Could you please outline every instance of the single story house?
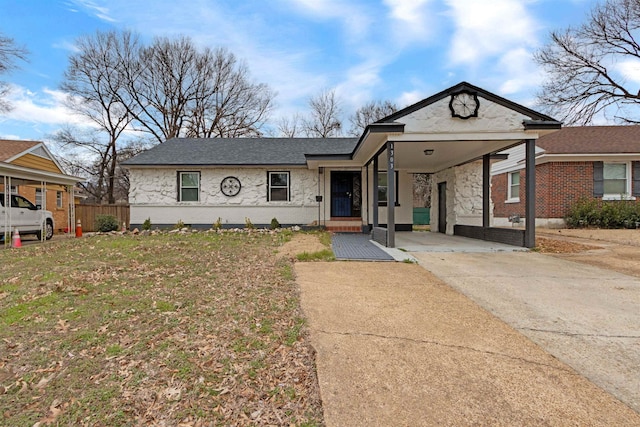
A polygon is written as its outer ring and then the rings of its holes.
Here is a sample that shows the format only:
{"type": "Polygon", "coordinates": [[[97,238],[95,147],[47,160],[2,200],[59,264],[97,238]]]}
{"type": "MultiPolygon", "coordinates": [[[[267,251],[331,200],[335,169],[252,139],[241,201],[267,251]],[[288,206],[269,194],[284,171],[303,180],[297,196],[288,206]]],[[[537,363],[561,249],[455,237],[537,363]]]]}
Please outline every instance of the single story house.
{"type": "MultiPolygon", "coordinates": [[[[625,126],[594,126],[564,127],[560,131],[543,136],[536,141],[536,226],[564,226],[564,218],[570,206],[582,197],[606,200],[635,200],[640,194],[640,125],[625,126]]],[[[492,199],[494,206],[494,225],[509,225],[509,218],[526,217],[525,210],[526,195],[524,191],[525,176],[524,171],[525,154],[521,146],[507,150],[508,159],[492,164],[492,199]]]]}
{"type": "MultiPolygon", "coordinates": [[[[7,194],[9,193],[22,195],[37,206],[52,212],[56,232],[73,228],[74,220],[74,187],[81,179],[66,174],[60,164],[43,142],[22,140],[0,140],[0,185],[0,192],[7,194]],[[9,189],[8,193],[5,189],[9,189]]],[[[6,230],[11,229],[11,224],[7,224],[6,230]]],[[[5,220],[10,221],[8,215],[5,220]]]]}
{"type": "MultiPolygon", "coordinates": [[[[225,227],[243,227],[248,218],[254,225],[267,226],[274,217],[283,225],[322,225],[331,230],[372,232],[374,239],[390,247],[395,247],[395,231],[412,229],[412,173],[432,173],[433,182],[431,223],[433,231],[505,242],[531,248],[535,243],[535,229],[520,230],[491,227],[490,166],[498,153],[516,145],[524,145],[526,154],[525,168],[530,173],[536,173],[533,166],[535,141],[543,135],[560,129],[561,122],[465,82],[461,82],[368,126],[359,138],[339,138],[171,139],[124,162],[130,173],[130,189],[131,227],[140,227],[147,218],[154,226],[170,227],[181,221],[194,227],[209,227],[220,218],[225,227]]],[[[524,211],[533,214],[533,196],[524,211]]],[[[535,178],[525,191],[533,195],[535,178]]]]}

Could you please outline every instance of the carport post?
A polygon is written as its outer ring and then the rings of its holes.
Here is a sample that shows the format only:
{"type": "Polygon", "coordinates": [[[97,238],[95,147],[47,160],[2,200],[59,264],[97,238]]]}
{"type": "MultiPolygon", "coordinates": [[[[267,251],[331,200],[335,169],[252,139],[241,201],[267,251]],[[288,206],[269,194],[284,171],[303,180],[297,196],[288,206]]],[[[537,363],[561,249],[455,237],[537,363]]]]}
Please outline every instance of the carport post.
{"type": "Polygon", "coordinates": [[[387,165],[387,247],[394,248],[395,246],[395,202],[396,198],[395,191],[395,164],[394,141],[387,141],[387,156],[388,160],[387,165]]]}
{"type": "Polygon", "coordinates": [[[483,157],[483,193],[482,226],[486,228],[490,227],[490,163],[491,155],[486,153],[483,157]]]}
{"type": "Polygon", "coordinates": [[[379,205],[378,194],[378,179],[379,173],[378,169],[379,165],[378,158],[378,154],[376,154],[373,159],[373,202],[372,200],[373,206],[373,227],[375,228],[379,226],[379,208],[378,203],[379,205]]]}
{"type": "Polygon", "coordinates": [[[535,139],[527,139],[525,143],[526,145],[526,152],[525,185],[525,191],[526,195],[525,208],[525,216],[526,220],[525,225],[525,247],[530,248],[535,247],[535,196],[536,198],[535,186],[536,181],[535,174],[535,139]]]}

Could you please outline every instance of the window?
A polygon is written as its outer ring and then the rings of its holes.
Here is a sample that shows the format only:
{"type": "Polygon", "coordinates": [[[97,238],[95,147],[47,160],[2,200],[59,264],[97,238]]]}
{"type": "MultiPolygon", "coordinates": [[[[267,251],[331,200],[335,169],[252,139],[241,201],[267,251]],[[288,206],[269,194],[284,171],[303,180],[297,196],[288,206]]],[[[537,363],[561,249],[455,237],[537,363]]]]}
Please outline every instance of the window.
{"type": "Polygon", "coordinates": [[[268,201],[289,201],[289,177],[290,179],[289,172],[268,172],[268,201]]]}
{"type": "Polygon", "coordinates": [[[507,197],[507,201],[514,202],[519,202],[520,188],[520,171],[515,171],[517,172],[512,172],[508,174],[508,182],[507,197]]]}
{"type": "Polygon", "coordinates": [[[182,202],[191,201],[199,201],[200,176],[200,172],[179,172],[178,175],[179,186],[178,201],[184,201],[182,202]]]}
{"type": "Polygon", "coordinates": [[[57,191],[56,194],[56,204],[57,208],[62,208],[63,206],[63,192],[61,191],[57,191]]]}
{"type": "Polygon", "coordinates": [[[35,202],[36,206],[39,206],[44,209],[42,197],[42,190],[40,189],[36,189],[35,192],[35,202]]]}
{"type": "MultiPolygon", "coordinates": [[[[386,206],[388,201],[388,187],[387,172],[378,171],[378,202],[379,206],[386,206]]],[[[398,199],[398,191],[399,187],[398,178],[398,173],[396,170],[395,175],[395,206],[399,206],[398,199]]]]}
{"type": "Polygon", "coordinates": [[[617,197],[630,194],[627,176],[628,178],[627,164],[623,163],[603,163],[603,184],[604,196],[617,197]]]}
{"type": "Polygon", "coordinates": [[[10,188],[10,193],[13,194],[18,194],[18,191],[17,186],[13,185],[10,188]]]}

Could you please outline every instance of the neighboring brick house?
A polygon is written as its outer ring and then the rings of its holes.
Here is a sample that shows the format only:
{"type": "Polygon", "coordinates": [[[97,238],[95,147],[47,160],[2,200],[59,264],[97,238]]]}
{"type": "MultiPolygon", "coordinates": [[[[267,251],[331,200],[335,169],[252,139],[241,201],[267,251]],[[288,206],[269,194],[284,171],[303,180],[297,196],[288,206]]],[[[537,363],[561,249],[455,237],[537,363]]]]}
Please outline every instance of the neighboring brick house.
{"type": "MultiPolygon", "coordinates": [[[[556,132],[540,137],[536,143],[536,226],[562,226],[569,207],[580,198],[587,197],[605,200],[636,200],[636,196],[640,196],[640,126],[585,126],[581,127],[566,127],[556,132]]],[[[506,151],[510,156],[507,160],[496,162],[492,167],[492,201],[494,205],[494,226],[511,225],[508,217],[519,216],[524,220],[525,193],[524,154],[522,146],[506,151]]]]}
{"type": "MultiPolygon", "coordinates": [[[[12,179],[10,192],[22,195],[36,205],[40,205],[44,209],[52,212],[55,226],[54,232],[61,232],[68,227],[69,219],[69,208],[70,194],[66,185],[48,184],[44,188],[41,182],[28,181],[21,179],[12,179]],[[42,189],[46,188],[46,207],[42,206],[44,199],[42,189]]],[[[19,140],[0,140],[0,162],[7,164],[49,173],[53,176],[65,174],[61,166],[55,158],[46,147],[43,142],[19,140]]],[[[4,182],[0,180],[0,192],[4,192],[4,182]]],[[[46,174],[43,179],[47,179],[46,174]]]]}

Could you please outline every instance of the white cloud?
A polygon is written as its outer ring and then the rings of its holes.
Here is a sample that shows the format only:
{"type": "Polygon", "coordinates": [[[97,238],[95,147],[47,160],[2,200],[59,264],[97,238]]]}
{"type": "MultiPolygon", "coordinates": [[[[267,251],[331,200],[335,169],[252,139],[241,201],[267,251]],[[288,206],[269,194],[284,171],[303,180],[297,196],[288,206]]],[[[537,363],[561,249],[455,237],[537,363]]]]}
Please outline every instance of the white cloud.
{"type": "Polygon", "coordinates": [[[413,91],[403,92],[397,100],[397,103],[400,108],[403,108],[414,104],[422,100],[424,96],[421,91],[415,90],[413,91]]]}
{"type": "Polygon", "coordinates": [[[640,61],[636,60],[627,60],[618,63],[615,67],[618,72],[626,79],[635,83],[640,83],[640,61]]]}
{"type": "Polygon", "coordinates": [[[39,124],[58,125],[66,123],[72,124],[90,126],[89,122],[80,118],[63,105],[66,97],[65,93],[60,91],[44,88],[41,93],[32,92],[22,87],[16,86],[12,86],[8,99],[13,108],[10,112],[5,115],[8,119],[30,123],[39,124]]]}
{"type": "Polygon", "coordinates": [[[427,6],[432,0],[383,0],[384,4],[389,8],[389,15],[391,19],[391,23],[396,39],[409,43],[413,41],[425,41],[430,36],[435,25],[435,20],[431,19],[427,6]]]}
{"type": "MultiPolygon", "coordinates": [[[[91,14],[104,21],[112,23],[117,21],[109,15],[109,10],[107,7],[97,5],[93,0],[71,0],[73,4],[81,8],[87,10],[91,14]]],[[[75,11],[74,8],[70,10],[75,11]]]]}
{"type": "Polygon", "coordinates": [[[534,46],[536,39],[535,35],[538,25],[525,9],[526,1],[516,0],[493,0],[489,3],[473,0],[445,0],[451,9],[451,15],[455,28],[449,55],[452,64],[469,64],[473,65],[489,57],[494,56],[518,46],[534,46]]]}

